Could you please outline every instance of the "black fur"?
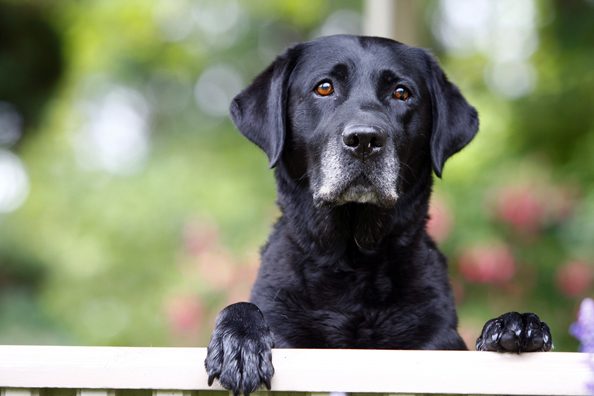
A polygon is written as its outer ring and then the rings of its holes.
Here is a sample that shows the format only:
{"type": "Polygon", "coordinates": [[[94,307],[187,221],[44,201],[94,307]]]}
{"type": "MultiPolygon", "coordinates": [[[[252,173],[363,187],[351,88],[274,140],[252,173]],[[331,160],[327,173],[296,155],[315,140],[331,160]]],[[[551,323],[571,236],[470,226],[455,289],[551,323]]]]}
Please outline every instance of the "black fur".
{"type": "Polygon", "coordinates": [[[273,336],[260,311],[254,304],[246,303],[238,303],[228,307],[217,316],[215,328],[226,330],[213,333],[211,340],[207,349],[206,369],[209,375],[208,381],[209,387],[217,377],[221,385],[228,389],[233,389],[237,395],[240,389],[246,394],[256,391],[262,382],[270,389],[270,382],[274,373],[271,357],[271,350],[275,345],[273,336]]]}
{"type": "MultiPolygon", "coordinates": [[[[252,291],[251,302],[231,305],[219,314],[205,363],[211,380],[218,377],[225,388],[248,395],[262,382],[270,386],[272,331],[277,348],[352,348],[460,350],[467,349],[457,330],[458,321],[448,277],[446,260],[425,231],[433,171],[440,177],[446,160],[470,142],[478,130],[477,112],[446,77],[432,56],[425,51],[387,39],[349,36],[331,36],[296,45],[285,52],[231,103],[231,116],[239,131],[265,151],[276,174],[278,201],[282,214],[262,252],[261,268],[252,291]],[[316,93],[316,87],[323,82],[331,82],[334,91],[326,97],[316,93]],[[397,88],[405,89],[409,96],[404,100],[393,94],[397,88]]],[[[508,350],[503,346],[481,343],[481,349],[508,350]]]]}
{"type": "Polygon", "coordinates": [[[549,328],[547,324],[540,321],[539,317],[532,313],[528,313],[520,314],[516,312],[510,312],[502,315],[498,318],[489,320],[485,325],[480,335],[476,341],[476,351],[514,352],[519,353],[523,352],[550,351],[553,346],[549,328]]]}

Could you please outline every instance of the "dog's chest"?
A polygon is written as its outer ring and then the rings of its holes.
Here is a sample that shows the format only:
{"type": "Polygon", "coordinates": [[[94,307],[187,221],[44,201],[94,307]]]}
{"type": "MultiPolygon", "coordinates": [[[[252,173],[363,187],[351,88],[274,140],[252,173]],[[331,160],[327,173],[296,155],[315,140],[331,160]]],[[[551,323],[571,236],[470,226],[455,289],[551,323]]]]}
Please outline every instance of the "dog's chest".
{"type": "Polygon", "coordinates": [[[354,348],[399,349],[422,348],[428,336],[441,321],[429,317],[435,301],[439,296],[431,281],[425,282],[430,277],[427,272],[392,254],[390,260],[378,258],[374,261],[358,262],[351,260],[343,263],[337,260],[333,270],[318,264],[296,259],[291,266],[291,276],[283,278],[282,282],[271,282],[272,277],[261,278],[262,283],[255,286],[254,302],[262,308],[280,347],[307,348],[354,348]],[[263,295],[258,291],[267,291],[263,295]]]}
{"type": "Polygon", "coordinates": [[[366,310],[361,312],[325,311],[326,318],[320,322],[322,332],[326,334],[325,341],[328,347],[351,348],[375,348],[385,343],[386,338],[391,338],[392,329],[390,315],[387,311],[366,310]]]}
{"type": "MultiPolygon", "coordinates": [[[[309,294],[307,308],[302,310],[303,316],[297,320],[306,319],[299,324],[295,323],[291,326],[294,330],[301,328],[303,340],[308,344],[307,338],[315,340],[315,347],[342,348],[409,349],[415,341],[413,335],[423,333],[426,325],[419,318],[424,316],[423,309],[415,305],[409,305],[407,297],[401,294],[392,280],[384,278],[370,278],[366,281],[346,282],[339,284],[327,284],[326,288],[316,287],[317,294],[312,298],[309,294]],[[302,327],[305,321],[309,326],[302,327]]],[[[294,305],[293,309],[304,309],[294,305]]]]}
{"type": "Polygon", "coordinates": [[[419,340],[419,334],[423,333],[424,324],[418,320],[417,316],[401,309],[394,308],[377,310],[371,309],[364,309],[351,312],[343,310],[325,310],[316,312],[318,319],[311,322],[315,334],[319,337],[323,347],[334,348],[396,349],[406,349],[418,347],[414,344],[419,340]]]}

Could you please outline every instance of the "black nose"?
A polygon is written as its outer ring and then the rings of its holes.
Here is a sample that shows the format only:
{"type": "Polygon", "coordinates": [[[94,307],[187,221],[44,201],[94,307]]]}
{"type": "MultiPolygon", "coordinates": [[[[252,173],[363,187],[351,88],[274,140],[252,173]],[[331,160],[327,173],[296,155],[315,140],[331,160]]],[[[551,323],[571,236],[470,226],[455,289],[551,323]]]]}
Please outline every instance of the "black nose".
{"type": "Polygon", "coordinates": [[[344,149],[356,157],[361,158],[378,155],[383,149],[386,143],[387,134],[383,129],[376,126],[360,125],[351,125],[346,127],[342,134],[344,146],[344,149]]]}

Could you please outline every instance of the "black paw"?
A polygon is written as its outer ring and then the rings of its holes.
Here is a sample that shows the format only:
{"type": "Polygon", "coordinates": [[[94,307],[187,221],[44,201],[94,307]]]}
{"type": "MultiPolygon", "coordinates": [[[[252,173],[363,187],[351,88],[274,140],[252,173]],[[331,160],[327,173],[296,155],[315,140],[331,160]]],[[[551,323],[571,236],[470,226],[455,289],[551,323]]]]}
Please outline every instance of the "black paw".
{"type": "Polygon", "coordinates": [[[549,327],[545,322],[541,322],[537,315],[530,313],[520,314],[516,312],[509,312],[495,319],[489,320],[485,325],[479,337],[476,341],[476,351],[483,351],[510,352],[518,353],[525,352],[545,352],[550,351],[553,347],[552,338],[549,327]]]}
{"type": "Polygon", "coordinates": [[[258,389],[262,382],[269,391],[274,371],[271,350],[274,346],[274,339],[272,333],[264,320],[263,313],[252,303],[236,303],[225,308],[217,317],[207,352],[205,363],[206,370],[209,376],[208,381],[209,387],[217,377],[220,384],[225,388],[233,391],[234,396],[238,396],[241,391],[246,396],[258,389]]]}

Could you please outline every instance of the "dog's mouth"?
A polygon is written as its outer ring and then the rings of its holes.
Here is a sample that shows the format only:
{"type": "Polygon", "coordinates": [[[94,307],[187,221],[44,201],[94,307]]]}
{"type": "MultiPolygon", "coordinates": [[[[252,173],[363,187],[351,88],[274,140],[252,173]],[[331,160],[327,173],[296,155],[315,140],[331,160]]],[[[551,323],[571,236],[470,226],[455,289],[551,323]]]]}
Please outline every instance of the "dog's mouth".
{"type": "Polygon", "coordinates": [[[317,206],[336,206],[348,203],[361,203],[372,204],[385,207],[395,205],[398,196],[393,188],[386,188],[384,184],[370,178],[363,172],[357,176],[338,185],[335,184],[330,186],[326,185],[321,187],[318,191],[314,193],[314,201],[317,206]]]}
{"type": "Polygon", "coordinates": [[[338,199],[342,203],[352,202],[363,203],[376,203],[379,198],[376,190],[371,181],[362,173],[357,177],[343,190],[338,199]]]}

